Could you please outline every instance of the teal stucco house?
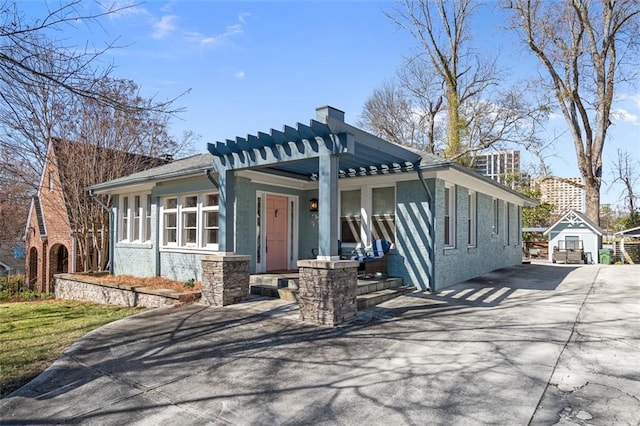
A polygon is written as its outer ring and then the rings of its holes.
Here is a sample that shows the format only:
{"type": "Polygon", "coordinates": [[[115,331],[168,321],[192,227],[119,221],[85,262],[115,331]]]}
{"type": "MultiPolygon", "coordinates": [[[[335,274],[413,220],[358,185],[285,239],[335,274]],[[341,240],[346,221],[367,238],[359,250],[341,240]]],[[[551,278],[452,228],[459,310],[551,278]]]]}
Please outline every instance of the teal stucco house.
{"type": "Polygon", "coordinates": [[[298,260],[313,258],[330,261],[346,257],[357,246],[369,246],[375,239],[386,239],[392,243],[387,265],[389,276],[398,277],[419,289],[435,291],[495,269],[521,263],[521,228],[523,207],[534,205],[534,201],[467,168],[439,157],[388,142],[345,122],[344,112],[327,105],[316,109],[316,118],[304,124],[209,144],[207,153],[177,160],[165,165],[92,186],[89,191],[95,194],[110,194],[113,198],[111,237],[111,273],[139,276],[162,276],[178,280],[201,279],[201,256],[219,253],[235,253],[250,256],[249,266],[251,274],[296,269],[298,260]]]}

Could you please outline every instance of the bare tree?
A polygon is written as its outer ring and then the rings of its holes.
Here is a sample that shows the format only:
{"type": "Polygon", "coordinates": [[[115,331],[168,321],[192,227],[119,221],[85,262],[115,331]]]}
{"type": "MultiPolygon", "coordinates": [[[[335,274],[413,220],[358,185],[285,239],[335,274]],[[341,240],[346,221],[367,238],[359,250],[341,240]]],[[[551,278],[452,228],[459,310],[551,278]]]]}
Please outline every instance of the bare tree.
{"type": "Polygon", "coordinates": [[[389,16],[398,26],[411,34],[419,44],[419,48],[399,73],[400,84],[394,87],[389,85],[375,91],[364,106],[361,120],[366,127],[393,140],[415,145],[415,134],[429,151],[442,150],[445,157],[469,165],[477,152],[493,146],[502,149],[511,144],[516,143],[531,151],[540,153],[544,144],[535,136],[549,109],[531,104],[526,86],[500,90],[503,75],[496,66],[496,59],[484,60],[472,49],[469,31],[472,16],[479,3],[473,0],[406,1],[389,16]],[[440,131],[439,123],[443,123],[444,131],[440,131]]]}
{"type": "Polygon", "coordinates": [[[370,130],[377,135],[398,144],[417,147],[432,153],[435,151],[435,117],[441,106],[442,102],[441,98],[437,103],[429,103],[422,98],[417,98],[394,82],[389,82],[374,90],[373,94],[366,101],[359,121],[360,125],[370,130]],[[426,105],[420,105],[417,100],[421,103],[426,105]]]}
{"type": "Polygon", "coordinates": [[[512,12],[512,27],[540,61],[549,74],[548,84],[542,88],[555,94],[556,102],[566,121],[573,139],[579,170],[585,182],[588,218],[599,223],[600,193],[602,178],[602,156],[608,129],[611,124],[610,117],[615,87],[622,77],[624,61],[634,59],[640,9],[638,0],[601,1],[581,0],[565,0],[561,2],[550,2],[542,0],[511,0],[503,2],[503,7],[512,12]]]}
{"type": "Polygon", "coordinates": [[[640,194],[635,190],[636,186],[640,180],[640,170],[639,172],[640,162],[637,158],[633,158],[628,152],[618,149],[616,159],[613,163],[613,172],[614,178],[612,184],[620,182],[624,187],[621,197],[629,214],[632,216],[639,213],[637,203],[640,198],[640,194]]]}
{"type": "MultiPolygon", "coordinates": [[[[103,268],[106,261],[106,217],[97,204],[90,204],[85,193],[86,186],[127,174],[148,166],[145,159],[165,154],[177,155],[190,152],[190,145],[196,136],[188,133],[181,141],[168,135],[168,120],[184,109],[175,106],[176,98],[161,102],[140,96],[138,86],[132,81],[109,78],[113,67],[104,64],[103,53],[117,47],[113,42],[98,48],[90,45],[78,47],[66,45],[64,37],[54,38],[80,25],[99,25],[102,18],[132,6],[119,6],[120,2],[114,2],[111,6],[76,0],[63,0],[57,8],[51,9],[40,19],[27,20],[19,10],[19,2],[0,0],[0,136],[4,151],[0,163],[0,176],[31,185],[30,191],[21,185],[22,196],[34,194],[46,159],[47,146],[54,142],[73,140],[79,142],[62,150],[61,164],[68,166],[61,169],[66,204],[60,213],[68,215],[72,229],[77,238],[86,268],[103,268]]],[[[8,191],[9,187],[3,184],[2,191],[8,191]]]]}
{"type": "MultiPolygon", "coordinates": [[[[106,96],[130,107],[121,110],[93,99],[81,98],[69,108],[67,119],[59,128],[62,138],[53,141],[60,146],[57,151],[62,188],[66,202],[65,209],[78,246],[78,256],[85,270],[101,270],[106,267],[108,259],[108,217],[106,211],[86,194],[87,187],[161,164],[160,157],[186,154],[191,152],[191,140],[189,136],[179,141],[169,135],[167,116],[145,107],[149,100],[139,96],[137,84],[129,80],[113,80],[104,78],[96,84],[96,90],[103,90],[106,96]]],[[[107,197],[101,200],[104,205],[111,206],[111,199],[107,197]]]]}
{"type": "Polygon", "coordinates": [[[438,76],[441,82],[446,102],[445,108],[447,113],[447,137],[444,152],[447,158],[457,158],[464,152],[462,135],[466,130],[466,123],[462,114],[462,105],[497,82],[498,77],[494,62],[484,62],[472,50],[470,46],[469,24],[478,3],[472,0],[457,0],[453,1],[441,0],[432,1],[426,0],[416,1],[406,0],[394,12],[388,15],[396,24],[414,37],[420,46],[418,55],[424,57],[434,74],[438,76]]]}

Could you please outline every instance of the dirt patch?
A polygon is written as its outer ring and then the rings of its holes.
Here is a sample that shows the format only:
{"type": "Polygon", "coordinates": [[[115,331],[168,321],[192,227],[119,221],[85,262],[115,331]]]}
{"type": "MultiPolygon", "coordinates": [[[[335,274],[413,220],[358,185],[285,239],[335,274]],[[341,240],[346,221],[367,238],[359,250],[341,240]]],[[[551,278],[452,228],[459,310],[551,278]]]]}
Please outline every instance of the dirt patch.
{"type": "Polygon", "coordinates": [[[195,291],[200,292],[202,288],[201,282],[195,280],[192,287],[188,285],[188,283],[173,280],[161,277],[147,277],[143,278],[126,275],[101,275],[93,277],[98,281],[102,282],[106,284],[132,286],[158,290],[162,289],[166,289],[174,291],[178,293],[195,291]]]}

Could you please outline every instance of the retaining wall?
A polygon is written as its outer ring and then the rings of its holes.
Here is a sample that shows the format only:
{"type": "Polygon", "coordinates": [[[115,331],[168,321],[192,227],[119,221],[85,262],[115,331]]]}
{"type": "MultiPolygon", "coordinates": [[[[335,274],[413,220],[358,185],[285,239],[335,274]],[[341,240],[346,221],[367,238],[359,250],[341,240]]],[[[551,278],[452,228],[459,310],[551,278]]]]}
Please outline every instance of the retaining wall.
{"type": "Polygon", "coordinates": [[[74,300],[133,307],[141,307],[150,308],[175,306],[194,301],[200,298],[200,292],[190,292],[178,293],[168,290],[155,290],[137,286],[116,285],[99,282],[99,277],[80,276],[67,274],[60,274],[54,276],[54,293],[56,298],[68,300],[74,300]]]}

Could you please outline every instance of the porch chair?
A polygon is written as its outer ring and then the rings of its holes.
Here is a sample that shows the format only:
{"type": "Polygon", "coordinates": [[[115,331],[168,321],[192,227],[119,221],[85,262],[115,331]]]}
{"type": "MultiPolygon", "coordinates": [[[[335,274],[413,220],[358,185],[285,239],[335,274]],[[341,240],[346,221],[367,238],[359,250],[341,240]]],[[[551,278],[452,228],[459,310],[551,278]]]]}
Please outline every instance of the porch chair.
{"type": "Polygon", "coordinates": [[[358,273],[359,275],[370,276],[374,276],[377,274],[381,274],[386,277],[387,273],[387,263],[388,253],[392,243],[384,239],[378,239],[373,242],[372,246],[367,248],[359,247],[354,250],[351,260],[356,260],[360,262],[358,273]]]}

